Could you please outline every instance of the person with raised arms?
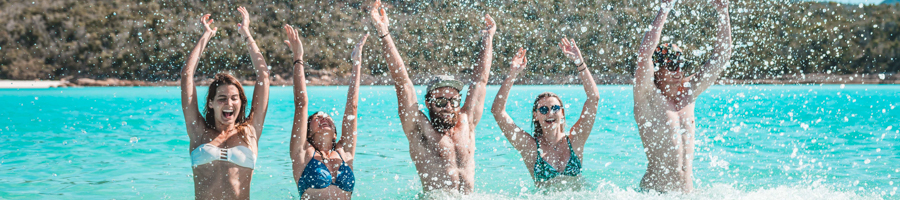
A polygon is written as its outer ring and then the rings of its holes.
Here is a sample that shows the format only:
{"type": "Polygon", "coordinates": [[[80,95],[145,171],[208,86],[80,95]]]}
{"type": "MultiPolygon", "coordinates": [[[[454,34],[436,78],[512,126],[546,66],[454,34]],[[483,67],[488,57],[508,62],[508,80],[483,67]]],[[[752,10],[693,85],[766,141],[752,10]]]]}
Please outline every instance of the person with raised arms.
{"type": "Polygon", "coordinates": [[[634,83],[634,116],[648,161],[647,169],[640,183],[641,190],[652,190],[660,192],[680,191],[687,194],[694,189],[692,179],[692,165],[694,148],[695,120],[694,108],[697,97],[713,84],[729,64],[732,53],[732,43],[730,22],[728,10],[728,0],[711,0],[718,14],[716,41],[713,47],[711,56],[695,75],[688,75],[686,70],[681,70],[688,63],[681,58],[682,51],[674,44],[659,44],[660,36],[668,14],[674,4],[674,0],[661,0],[662,7],[645,35],[639,48],[634,83]]]}
{"type": "Polygon", "coordinates": [[[357,112],[362,54],[362,49],[369,34],[362,36],[352,51],[351,56],[352,65],[351,70],[351,77],[342,124],[340,140],[337,139],[335,121],[323,111],[315,112],[312,116],[308,116],[309,102],[306,86],[303,55],[303,47],[297,30],[288,25],[284,25],[288,38],[285,42],[293,53],[293,73],[295,110],[294,120],[290,142],[290,154],[292,161],[293,175],[302,199],[350,199],[355,185],[355,177],[353,170],[357,138],[357,112]]]}
{"type": "Polygon", "coordinates": [[[561,97],[551,92],[545,92],[537,96],[532,107],[532,116],[534,135],[530,135],[515,124],[513,120],[506,111],[506,103],[512,86],[518,74],[523,71],[527,63],[526,50],[520,48],[512,60],[508,77],[504,80],[492,106],[491,110],[503,134],[520,154],[525,165],[533,179],[536,186],[540,188],[555,186],[561,189],[576,189],[581,187],[582,180],[581,171],[585,145],[590,134],[595,121],[599,99],[599,92],[590,72],[574,40],[569,40],[564,38],[559,45],[563,52],[571,61],[582,81],[587,98],[579,118],[570,129],[566,131],[565,109],[561,97]]]}
{"type": "Polygon", "coordinates": [[[483,49],[478,58],[478,62],[473,72],[474,83],[470,86],[464,103],[460,108],[460,102],[463,83],[450,76],[437,76],[429,82],[425,95],[425,107],[428,108],[429,116],[419,110],[415,89],[388,29],[389,20],[381,4],[380,0],[376,0],[370,10],[376,30],[381,41],[383,54],[395,85],[398,101],[398,111],[403,130],[409,142],[409,153],[414,163],[425,192],[436,190],[459,192],[465,194],[472,193],[474,186],[475,162],[474,158],[475,144],[475,129],[482,116],[485,94],[492,58],[492,40],[496,30],[495,24],[491,16],[485,15],[486,27],[481,31],[483,49]]]}
{"type": "Polygon", "coordinates": [[[188,136],[193,173],[195,199],[249,199],[251,181],[257,157],[258,143],[262,131],[268,103],[269,87],[269,71],[265,61],[249,30],[249,14],[243,6],[237,9],[243,18],[242,23],[237,25],[238,31],[246,41],[257,80],[253,93],[253,103],[248,116],[245,112],[248,102],[241,84],[238,79],[228,74],[217,74],[209,87],[203,116],[199,111],[194,78],[194,71],[209,40],[215,35],[217,28],[209,27],[213,22],[209,14],[201,16],[201,22],[205,31],[190,55],[181,75],[182,104],[188,136]]]}

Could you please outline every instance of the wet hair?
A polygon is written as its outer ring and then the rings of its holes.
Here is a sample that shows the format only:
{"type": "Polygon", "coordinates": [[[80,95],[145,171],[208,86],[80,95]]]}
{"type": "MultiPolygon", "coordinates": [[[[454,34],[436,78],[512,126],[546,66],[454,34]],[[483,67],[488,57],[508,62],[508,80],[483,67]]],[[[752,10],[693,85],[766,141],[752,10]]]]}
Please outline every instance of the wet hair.
{"type": "Polygon", "coordinates": [[[238,132],[247,143],[250,144],[246,134],[243,128],[249,125],[250,119],[253,117],[251,112],[250,116],[245,116],[246,112],[245,111],[248,104],[247,98],[240,82],[234,77],[228,74],[220,73],[215,75],[213,82],[210,84],[206,100],[206,106],[204,106],[205,123],[208,129],[215,129],[215,117],[214,110],[210,109],[210,105],[214,100],[214,99],[217,94],[217,87],[232,85],[237,88],[241,102],[240,108],[237,110],[235,122],[238,132]]]}
{"type": "MultiPolygon", "coordinates": [[[[539,124],[538,120],[535,120],[535,116],[536,117],[534,113],[538,111],[538,102],[543,99],[545,98],[552,97],[557,99],[560,103],[562,106],[562,101],[560,97],[554,93],[550,92],[545,92],[538,95],[538,96],[534,102],[533,108],[532,111],[532,116],[534,135],[535,138],[540,137],[543,133],[543,131],[539,124]]],[[[565,120],[564,118],[561,120],[565,120]]]]}
{"type": "Polygon", "coordinates": [[[665,67],[660,64],[667,59],[673,59],[672,57],[675,57],[674,60],[677,60],[677,62],[684,62],[682,55],[682,49],[677,45],[669,43],[662,43],[657,46],[652,55],[652,62],[654,67],[659,68],[653,72],[653,82],[656,87],[659,88],[662,86],[660,81],[656,74],[665,67]]]}
{"type": "MultiPolygon", "coordinates": [[[[318,151],[320,151],[321,150],[317,149],[315,145],[313,145],[313,136],[311,133],[311,129],[312,125],[311,124],[313,117],[321,113],[326,115],[328,114],[322,111],[318,111],[308,116],[307,121],[307,141],[312,147],[318,151]]],[[[335,123],[332,122],[332,126],[333,130],[335,130],[335,140],[333,145],[332,146],[332,150],[336,150],[337,142],[337,131],[335,123]]]]}

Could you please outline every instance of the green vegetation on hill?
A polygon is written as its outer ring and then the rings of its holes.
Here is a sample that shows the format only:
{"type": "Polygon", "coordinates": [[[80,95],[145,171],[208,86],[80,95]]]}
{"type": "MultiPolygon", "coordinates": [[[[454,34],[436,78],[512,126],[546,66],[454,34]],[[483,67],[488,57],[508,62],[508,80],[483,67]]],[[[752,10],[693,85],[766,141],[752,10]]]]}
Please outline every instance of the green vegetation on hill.
{"type": "MultiPolygon", "coordinates": [[[[209,75],[226,70],[247,78],[252,73],[246,46],[234,27],[240,19],[235,9],[244,5],[252,13],[251,29],[274,74],[290,76],[290,52],[281,41],[285,39],[282,24],[290,24],[300,29],[306,53],[306,59],[313,69],[323,69],[341,74],[349,71],[348,57],[355,40],[365,32],[374,33],[366,11],[371,1],[258,1],[236,0],[225,2],[198,0],[35,0],[31,1],[0,1],[0,79],[57,79],[67,77],[112,78],[155,81],[180,79],[179,73],[202,30],[197,22],[202,13],[211,13],[219,32],[211,41],[201,61],[198,75],[209,75]]],[[[535,1],[427,1],[387,1],[393,36],[412,74],[465,73],[472,69],[479,47],[478,31],[483,27],[483,14],[491,14],[499,25],[495,42],[494,75],[505,74],[508,59],[518,47],[527,47],[530,68],[528,77],[572,73],[574,69],[567,65],[556,44],[563,36],[575,39],[596,73],[615,74],[631,74],[634,68],[636,47],[657,10],[656,0],[601,0],[587,1],[565,0],[535,1]]],[[[813,2],[789,3],[770,1],[743,0],[730,2],[735,52],[726,77],[748,79],[793,74],[829,72],[839,74],[868,73],[896,73],[900,68],[900,15],[897,4],[863,6],[813,2]]],[[[676,6],[664,31],[667,42],[680,43],[692,60],[702,61],[708,57],[714,37],[716,15],[711,5],[702,0],[687,0],[676,6]]],[[[384,75],[386,69],[376,37],[371,37],[364,53],[365,74],[384,75]]]]}

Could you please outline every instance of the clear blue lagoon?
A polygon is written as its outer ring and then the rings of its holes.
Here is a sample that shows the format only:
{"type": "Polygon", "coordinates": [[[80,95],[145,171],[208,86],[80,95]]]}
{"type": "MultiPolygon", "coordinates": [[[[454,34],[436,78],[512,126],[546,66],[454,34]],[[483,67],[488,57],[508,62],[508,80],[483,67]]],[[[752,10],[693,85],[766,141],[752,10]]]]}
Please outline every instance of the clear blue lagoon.
{"type": "MultiPolygon", "coordinates": [[[[598,117],[583,158],[584,176],[590,185],[587,190],[567,193],[546,193],[537,191],[520,157],[502,135],[488,109],[499,86],[489,86],[483,119],[477,128],[476,173],[476,193],[467,198],[482,199],[544,199],[548,198],[601,199],[739,199],[898,199],[897,189],[900,181],[900,85],[772,85],[714,86],[701,96],[696,105],[698,132],[694,164],[696,192],[688,195],[635,193],[646,166],[646,160],[633,117],[632,88],[627,85],[617,86],[600,86],[601,100],[598,117]]],[[[180,106],[180,87],[91,87],[86,88],[0,89],[0,191],[0,199],[98,199],[117,198],[132,199],[191,198],[193,194],[188,139],[180,106]]],[[[354,197],[362,199],[409,199],[421,194],[421,186],[408,153],[408,145],[399,123],[395,93],[392,86],[363,86],[360,90],[358,151],[354,169],[357,179],[354,197]]],[[[288,146],[293,112],[291,87],[272,86],[269,111],[259,147],[259,158],[252,182],[251,199],[282,199],[297,198],[296,182],[292,179],[288,146]]],[[[585,96],[581,85],[558,86],[514,86],[507,109],[519,125],[530,132],[530,109],[536,95],[547,90],[562,96],[570,126],[581,109],[585,96]]],[[[309,87],[311,111],[322,110],[334,116],[340,115],[345,104],[346,86],[309,87]]],[[[200,98],[204,98],[206,87],[199,87],[200,98]]]]}

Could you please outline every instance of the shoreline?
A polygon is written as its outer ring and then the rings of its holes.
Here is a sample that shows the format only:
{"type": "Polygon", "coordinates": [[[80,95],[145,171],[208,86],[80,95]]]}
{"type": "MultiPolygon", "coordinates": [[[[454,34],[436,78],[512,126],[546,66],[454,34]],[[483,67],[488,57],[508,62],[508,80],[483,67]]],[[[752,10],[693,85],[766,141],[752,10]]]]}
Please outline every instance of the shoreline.
{"type": "MultiPolygon", "coordinates": [[[[746,84],[767,85],[790,84],[900,84],[900,74],[856,74],[838,75],[817,73],[813,74],[787,75],[758,79],[719,79],[715,84],[726,85],[739,85],[746,84]]],[[[50,80],[0,80],[0,89],[52,88],[59,87],[123,87],[146,86],[179,86],[181,81],[157,81],[123,80],[112,78],[101,80],[86,78],[72,78],[74,79],[50,80]]],[[[559,76],[531,77],[518,80],[515,84],[534,85],[564,85],[581,84],[579,80],[573,75],[559,76]]],[[[346,77],[337,77],[332,74],[312,73],[307,78],[307,85],[314,86],[348,85],[351,80],[346,77]]],[[[632,76],[619,74],[595,74],[594,78],[598,85],[633,85],[632,76]]],[[[393,81],[387,76],[376,76],[365,74],[361,78],[361,85],[393,85],[393,81]]],[[[293,85],[292,79],[285,79],[278,75],[274,75],[270,81],[270,86],[284,86],[293,85]]],[[[413,83],[417,85],[425,84],[430,76],[418,75],[412,75],[413,83]]],[[[503,81],[502,76],[495,76],[489,79],[489,85],[498,85],[503,81]]],[[[196,79],[196,86],[208,86],[212,79],[207,77],[206,79],[196,79]]],[[[240,82],[244,85],[254,85],[254,80],[245,79],[240,82]]],[[[468,78],[458,78],[467,84],[472,81],[468,78]]]]}
{"type": "Polygon", "coordinates": [[[33,80],[0,80],[0,89],[6,89],[29,88],[42,88],[61,87],[65,87],[63,81],[55,81],[33,80]]]}

